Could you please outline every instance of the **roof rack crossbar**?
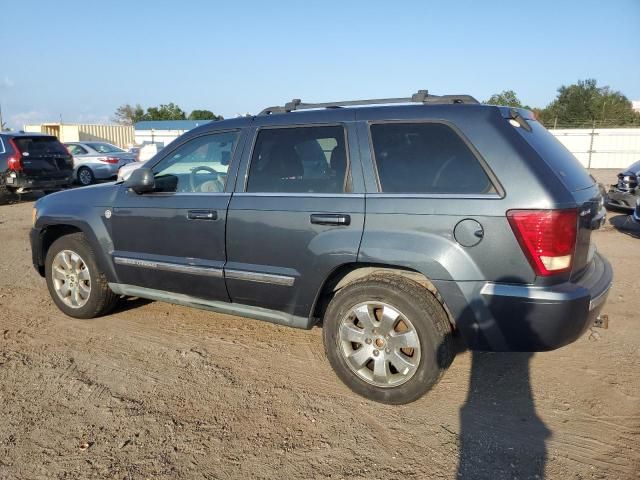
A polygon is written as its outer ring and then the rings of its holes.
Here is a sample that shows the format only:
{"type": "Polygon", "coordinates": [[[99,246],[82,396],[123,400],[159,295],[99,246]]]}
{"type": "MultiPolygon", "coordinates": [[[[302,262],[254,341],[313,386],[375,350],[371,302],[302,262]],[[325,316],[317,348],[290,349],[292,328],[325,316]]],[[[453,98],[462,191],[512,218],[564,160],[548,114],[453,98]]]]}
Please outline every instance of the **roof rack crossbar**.
{"type": "Polygon", "coordinates": [[[469,95],[430,95],[427,90],[420,90],[410,97],[402,98],[394,98],[355,100],[320,103],[304,103],[299,99],[294,99],[283,106],[277,106],[269,107],[261,111],[259,115],[266,115],[276,113],[286,113],[298,110],[329,108],[336,108],[352,106],[373,105],[407,103],[440,104],[478,104],[479,102],[473,97],[469,95]]]}

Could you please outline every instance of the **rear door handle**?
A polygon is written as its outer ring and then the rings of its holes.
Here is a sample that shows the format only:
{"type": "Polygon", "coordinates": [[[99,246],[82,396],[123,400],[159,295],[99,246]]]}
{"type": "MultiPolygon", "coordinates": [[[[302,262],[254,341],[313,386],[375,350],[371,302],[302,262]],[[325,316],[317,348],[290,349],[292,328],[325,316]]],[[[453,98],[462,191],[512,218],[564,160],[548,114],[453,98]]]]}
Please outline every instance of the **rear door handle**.
{"type": "Polygon", "coordinates": [[[311,214],[310,218],[311,224],[328,225],[350,225],[350,215],[342,214],[311,214]]]}
{"type": "Polygon", "coordinates": [[[217,220],[218,216],[217,211],[213,210],[188,210],[188,219],[197,220],[217,220]]]}

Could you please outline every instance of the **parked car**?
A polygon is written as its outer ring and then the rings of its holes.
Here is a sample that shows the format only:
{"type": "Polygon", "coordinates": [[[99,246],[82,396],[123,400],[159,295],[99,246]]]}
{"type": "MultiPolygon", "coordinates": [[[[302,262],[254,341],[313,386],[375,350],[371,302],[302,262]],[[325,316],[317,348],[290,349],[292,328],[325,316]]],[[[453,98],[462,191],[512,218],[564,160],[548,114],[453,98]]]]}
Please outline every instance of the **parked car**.
{"type": "Polygon", "coordinates": [[[142,146],[138,154],[138,160],[143,162],[150,159],[163,149],[163,145],[156,143],[148,143],[143,145],[142,146]]]}
{"type": "Polygon", "coordinates": [[[13,193],[21,193],[34,190],[53,191],[69,186],[72,182],[73,164],[71,155],[55,136],[20,132],[2,132],[0,136],[0,194],[4,192],[13,193]]]}
{"type": "Polygon", "coordinates": [[[633,221],[640,224],[640,196],[636,201],[636,205],[634,211],[632,215],[633,221]]]}
{"type": "Polygon", "coordinates": [[[127,149],[127,152],[135,155],[135,160],[139,162],[139,158],[141,147],[137,146],[132,146],[127,149]]]}
{"type": "Polygon", "coordinates": [[[640,198],[640,189],[638,185],[638,180],[640,177],[640,161],[634,163],[617,175],[617,183],[610,186],[607,196],[607,206],[610,207],[630,210],[634,209],[638,198],[640,198]]]}
{"type": "Polygon", "coordinates": [[[137,154],[126,152],[118,147],[105,142],[66,142],[65,144],[74,158],[74,174],[76,179],[80,184],[85,186],[94,183],[96,179],[102,180],[116,178],[119,168],[136,160],[137,154]]]}
{"type": "Polygon", "coordinates": [[[294,101],[283,107],[272,107],[255,116],[208,123],[183,135],[124,181],[69,191],[36,202],[31,240],[34,267],[44,276],[54,303],[69,316],[89,319],[108,313],[120,296],[136,296],[249,317],[293,327],[309,328],[321,322],[326,354],[337,375],[354,391],[376,401],[397,404],[414,401],[435,385],[452,360],[459,340],[473,350],[512,351],[545,351],[571,343],[598,320],[612,282],[612,268],[591,242],[592,232],[601,227],[605,213],[599,188],[583,167],[527,110],[483,105],[468,96],[432,96],[421,90],[411,98],[310,104],[294,101]],[[350,106],[375,103],[388,105],[354,108],[350,106]]]}

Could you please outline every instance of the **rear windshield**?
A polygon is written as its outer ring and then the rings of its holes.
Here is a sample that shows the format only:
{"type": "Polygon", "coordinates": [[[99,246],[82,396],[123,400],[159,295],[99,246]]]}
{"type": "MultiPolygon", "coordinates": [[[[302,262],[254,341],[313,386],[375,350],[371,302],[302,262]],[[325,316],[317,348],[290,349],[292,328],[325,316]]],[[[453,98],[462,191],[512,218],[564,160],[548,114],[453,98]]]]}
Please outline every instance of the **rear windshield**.
{"type": "Polygon", "coordinates": [[[113,145],[106,143],[87,143],[87,145],[99,153],[123,153],[123,150],[113,145]]]}
{"type": "Polygon", "coordinates": [[[66,149],[59,141],[56,137],[48,136],[36,136],[32,137],[15,137],[12,139],[22,154],[34,155],[53,154],[61,154],[68,155],[68,151],[66,149]]]}
{"type": "Polygon", "coordinates": [[[567,188],[573,192],[590,187],[594,184],[594,180],[583,166],[569,150],[560,142],[543,126],[539,122],[532,120],[527,121],[532,128],[532,132],[528,132],[522,128],[516,128],[520,133],[542,158],[556,173],[567,188]]]}

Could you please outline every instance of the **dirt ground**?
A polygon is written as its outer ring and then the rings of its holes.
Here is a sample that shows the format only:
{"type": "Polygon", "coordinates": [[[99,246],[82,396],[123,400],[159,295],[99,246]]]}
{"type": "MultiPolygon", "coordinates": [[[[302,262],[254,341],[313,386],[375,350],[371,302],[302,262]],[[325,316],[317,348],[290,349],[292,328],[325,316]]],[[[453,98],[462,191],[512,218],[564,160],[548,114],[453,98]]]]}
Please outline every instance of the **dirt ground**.
{"type": "Polygon", "coordinates": [[[338,381],[324,356],[320,329],[301,331],[251,320],[155,302],[127,301],[110,317],[83,322],[63,316],[51,301],[44,282],[31,267],[28,236],[32,201],[0,206],[0,478],[184,478],[229,479],[347,478],[628,479],[640,479],[640,230],[620,214],[610,213],[608,226],[595,234],[595,242],[615,267],[615,285],[604,310],[610,315],[610,329],[591,331],[571,346],[543,354],[460,353],[441,383],[419,402],[399,407],[376,404],[356,396],[338,381]]]}

